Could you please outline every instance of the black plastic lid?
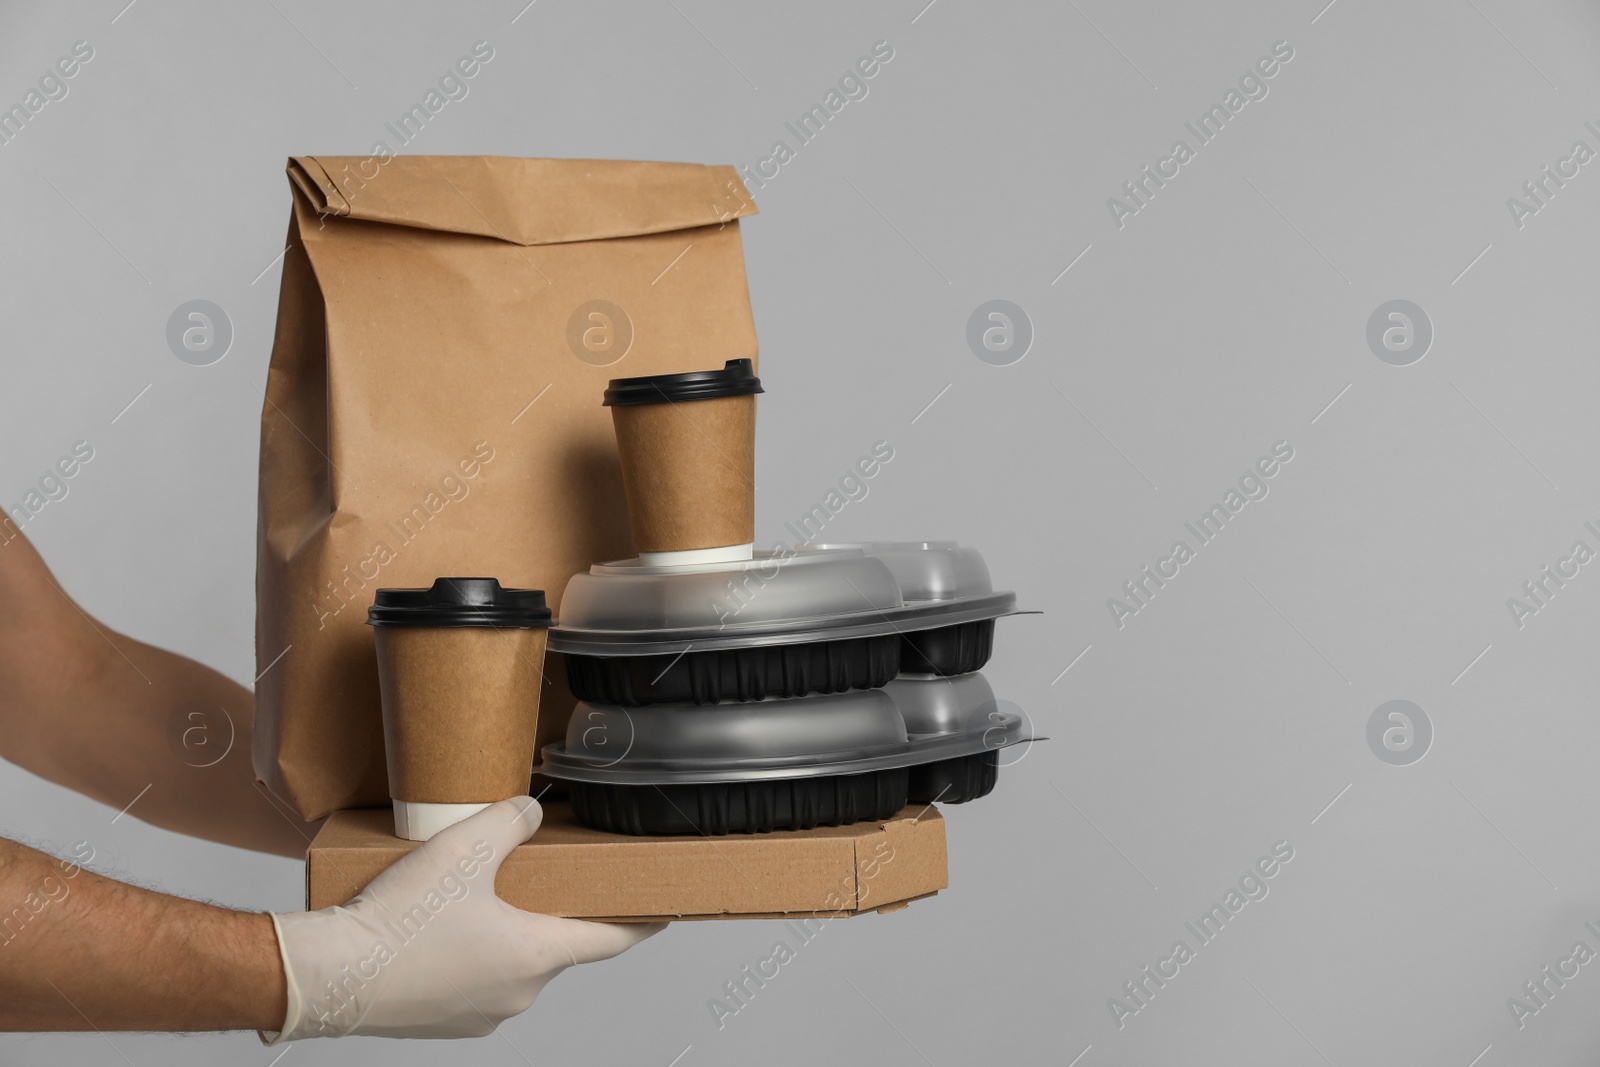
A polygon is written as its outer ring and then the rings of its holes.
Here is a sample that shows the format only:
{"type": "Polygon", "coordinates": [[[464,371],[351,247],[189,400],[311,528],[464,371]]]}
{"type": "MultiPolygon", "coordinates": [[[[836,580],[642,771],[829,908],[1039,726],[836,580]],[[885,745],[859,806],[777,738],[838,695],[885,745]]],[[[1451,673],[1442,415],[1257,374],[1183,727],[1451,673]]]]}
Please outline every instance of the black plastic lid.
{"type": "Polygon", "coordinates": [[[604,395],[603,406],[622,406],[709,399],[764,393],[750,359],[727,360],[723,369],[673,374],[612,379],[604,395]]]}
{"type": "Polygon", "coordinates": [[[496,578],[488,577],[440,577],[428,588],[399,588],[379,589],[373,606],[369,610],[367,624],[377,626],[546,628],[553,623],[543,590],[504,589],[496,578]]]}

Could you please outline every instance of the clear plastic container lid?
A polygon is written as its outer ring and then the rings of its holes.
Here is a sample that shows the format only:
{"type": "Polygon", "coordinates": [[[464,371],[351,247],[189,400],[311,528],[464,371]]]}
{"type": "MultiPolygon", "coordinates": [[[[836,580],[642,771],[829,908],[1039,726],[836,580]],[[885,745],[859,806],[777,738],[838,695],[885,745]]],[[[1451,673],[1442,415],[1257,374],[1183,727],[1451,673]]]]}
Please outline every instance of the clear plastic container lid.
{"type": "MultiPolygon", "coordinates": [[[[1002,706],[983,674],[977,672],[952,677],[903,675],[889,682],[884,689],[900,712],[911,741],[917,744],[935,739],[970,738],[988,735],[992,740],[1006,737],[1022,726],[1021,715],[1002,706]]],[[[1004,747],[999,745],[986,745],[981,747],[1004,747]]]]}
{"type": "Polygon", "coordinates": [[[801,552],[861,552],[883,561],[894,576],[906,601],[946,601],[987,597],[995,593],[987,566],[978,550],[949,541],[884,541],[880,542],[824,542],[803,544],[798,547],[801,552]]]}
{"type": "Polygon", "coordinates": [[[893,701],[882,690],[859,690],[846,693],[720,705],[666,705],[632,709],[579,702],[570,718],[565,742],[546,746],[540,771],[551,777],[613,783],[719,782],[804,777],[837,773],[840,765],[874,764],[907,755],[908,741],[904,723],[893,701]]]}
{"type": "Polygon", "coordinates": [[[940,736],[965,731],[984,721],[986,713],[998,707],[992,688],[980,672],[950,677],[911,675],[901,675],[883,687],[903,716],[908,736],[940,736]]]}
{"type": "Polygon", "coordinates": [[[671,705],[629,709],[580,702],[572,714],[564,742],[545,746],[538,772],[557,779],[613,784],[682,784],[754,781],[863,773],[907,767],[1027,742],[1020,714],[999,710],[985,682],[980,691],[970,686],[955,688],[969,703],[929,688],[906,689],[900,699],[908,705],[927,699],[925,708],[912,712],[920,725],[948,720],[957,725],[910,735],[900,703],[885,690],[858,690],[844,693],[721,705],[671,705]],[[935,709],[935,705],[956,709],[949,716],[935,709]]]}
{"type": "Polygon", "coordinates": [[[994,590],[988,569],[978,550],[949,541],[882,541],[878,542],[822,542],[799,545],[801,553],[823,555],[860,553],[884,563],[896,580],[908,610],[921,617],[960,616],[964,622],[1015,614],[1015,593],[994,590]]]}
{"type": "Polygon", "coordinates": [[[857,550],[788,554],[758,553],[750,560],[683,566],[651,567],[634,560],[593,565],[588,573],[574,576],[562,597],[559,626],[551,631],[551,649],[594,655],[639,655],[880,636],[963,622],[1005,613],[966,601],[908,606],[887,563],[857,550]]]}
{"type": "Polygon", "coordinates": [[[932,570],[910,584],[919,593],[929,590],[960,594],[920,597],[909,603],[892,565],[911,567],[855,546],[830,546],[791,553],[757,552],[752,560],[652,568],[636,560],[597,564],[570,580],[562,597],[559,624],[550,634],[551,650],[602,656],[661,654],[890,635],[998,617],[1015,611],[1015,594],[993,592],[982,559],[971,549],[941,550],[932,570]]]}

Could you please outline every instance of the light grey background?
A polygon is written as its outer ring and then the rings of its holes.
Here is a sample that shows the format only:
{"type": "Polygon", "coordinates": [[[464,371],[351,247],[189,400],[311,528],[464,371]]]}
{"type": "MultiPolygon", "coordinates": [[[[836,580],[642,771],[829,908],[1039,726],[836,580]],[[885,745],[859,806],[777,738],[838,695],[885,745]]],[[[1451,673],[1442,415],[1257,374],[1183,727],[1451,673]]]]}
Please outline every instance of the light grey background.
{"type": "MultiPolygon", "coordinates": [[[[12,104],[77,39],[96,57],[0,156],[1,260],[0,498],[10,505],[77,439],[92,441],[97,457],[27,529],[73,594],[109,624],[251,680],[257,426],[289,199],[282,161],[291,153],[361,154],[477,40],[496,57],[407,151],[756,163],[876,40],[895,57],[764,189],[743,234],[763,356],[759,536],[773,541],[879,438],[897,453],[829,537],[953,537],[984,549],[997,579],[1047,614],[1002,622],[990,680],[1050,735],[980,804],[948,810],[951,889],[903,912],[834,923],[720,1032],[706,1002],[776,936],[762,923],[681,924],[617,961],[569,972],[499,1035],[465,1045],[306,1042],[288,1063],[960,1063],[1589,1064],[1600,1052],[1600,963],[1585,967],[1520,1031],[1505,1002],[1600,922],[1599,806],[1600,564],[1590,564],[1519,630],[1506,601],[1600,522],[1594,243],[1600,212],[1600,163],[1590,163],[1519,230],[1505,202],[1600,121],[1600,15],[1576,0],[1529,5],[1502,0],[1001,4],[915,0],[766,7],[696,0],[590,5],[554,0],[438,5],[105,1],[0,8],[0,103],[12,104]],[[1279,440],[1294,446],[1293,462],[1121,630],[1105,604],[1279,440]],[[1106,203],[1282,39],[1295,58],[1121,230],[1106,203]],[[1279,840],[1295,859],[1120,1030],[1106,1002],[1176,940],[1279,840]],[[192,298],[223,306],[236,329],[230,354],[209,368],[180,363],[164,342],[168,314],[192,298]],[[1036,334],[1026,359],[997,368],[967,349],[967,316],[992,298],[1024,307],[1036,334]],[[1436,335],[1420,363],[1391,367],[1366,347],[1367,317],[1393,298],[1421,305],[1436,335]],[[1435,733],[1426,759],[1394,767],[1368,749],[1367,718],[1391,698],[1424,708],[1435,733]]],[[[101,870],[240,907],[292,909],[302,900],[299,865],[181,839],[2,767],[4,831],[61,848],[89,839],[101,870]]],[[[269,1064],[252,1036],[0,1037],[6,1063],[269,1064]]]]}

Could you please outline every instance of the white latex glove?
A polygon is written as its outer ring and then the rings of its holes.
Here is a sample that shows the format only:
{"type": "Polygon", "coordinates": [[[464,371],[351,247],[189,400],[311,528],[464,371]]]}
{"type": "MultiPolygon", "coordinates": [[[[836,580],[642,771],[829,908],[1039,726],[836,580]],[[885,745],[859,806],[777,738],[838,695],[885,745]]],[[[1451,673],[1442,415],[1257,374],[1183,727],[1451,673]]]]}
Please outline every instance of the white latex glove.
{"type": "Polygon", "coordinates": [[[261,1034],[268,1044],[320,1036],[364,1035],[409,1038],[456,1038],[488,1035],[504,1020],[527,1009],[551,978],[572,965],[610,958],[664,928],[664,924],[604,924],[522,912],[496,896],[494,878],[505,856],[539,827],[543,812],[531,796],[501,801],[438,834],[384,872],[348,904],[316,911],[273,915],[287,979],[288,1011],[281,1032],[261,1034]]]}

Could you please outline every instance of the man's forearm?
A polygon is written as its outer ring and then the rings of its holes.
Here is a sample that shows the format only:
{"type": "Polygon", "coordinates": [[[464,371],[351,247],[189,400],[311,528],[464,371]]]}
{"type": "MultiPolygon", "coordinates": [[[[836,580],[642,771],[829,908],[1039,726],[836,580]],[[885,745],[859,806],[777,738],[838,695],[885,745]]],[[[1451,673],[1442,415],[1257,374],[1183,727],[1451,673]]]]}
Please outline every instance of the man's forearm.
{"type": "Polygon", "coordinates": [[[237,912],[114,882],[81,868],[75,859],[59,859],[0,838],[0,1030],[192,1031],[278,1028],[285,1017],[286,984],[270,916],[237,912]]]}
{"type": "Polygon", "coordinates": [[[19,535],[0,545],[0,599],[10,606],[0,620],[0,756],[38,775],[120,809],[132,804],[129,815],[176,831],[253,849],[300,857],[316,828],[268,797],[255,783],[250,752],[254,723],[254,695],[220,673],[180,655],[126,638],[94,621],[67,597],[26,538],[19,535]]]}
{"type": "Polygon", "coordinates": [[[98,662],[54,715],[27,717],[1,745],[9,759],[50,780],[101,801],[142,820],[192,836],[300,858],[316,828],[270,797],[256,782],[251,761],[253,694],[218,672],[180,655],[109,633],[97,648],[98,662]]]}

